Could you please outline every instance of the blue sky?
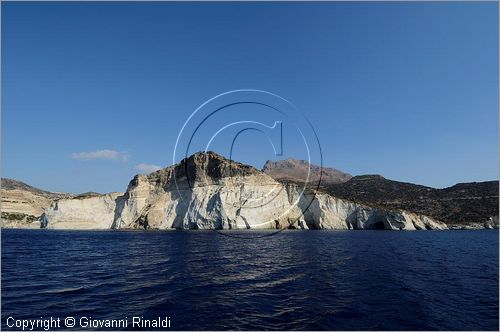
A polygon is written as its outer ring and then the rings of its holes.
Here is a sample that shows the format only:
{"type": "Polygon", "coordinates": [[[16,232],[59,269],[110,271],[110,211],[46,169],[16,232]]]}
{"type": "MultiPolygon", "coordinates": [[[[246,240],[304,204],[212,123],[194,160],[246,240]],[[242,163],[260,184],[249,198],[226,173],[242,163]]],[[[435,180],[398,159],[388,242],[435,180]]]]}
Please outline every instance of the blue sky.
{"type": "MultiPolygon", "coordinates": [[[[97,191],[123,191],[132,177],[150,165],[167,166],[171,164],[175,139],[187,117],[204,101],[225,91],[243,88],[261,89],[275,93],[293,102],[307,117],[318,134],[323,153],[323,164],[355,174],[383,174],[386,178],[444,188],[455,183],[498,179],[498,3],[99,3],[8,3],[2,2],[2,176],[17,179],[47,190],[74,192],[97,191]]],[[[272,156],[263,138],[248,134],[238,139],[238,159],[259,167],[272,156]]],[[[293,150],[284,150],[284,156],[296,157],[293,150]]]]}

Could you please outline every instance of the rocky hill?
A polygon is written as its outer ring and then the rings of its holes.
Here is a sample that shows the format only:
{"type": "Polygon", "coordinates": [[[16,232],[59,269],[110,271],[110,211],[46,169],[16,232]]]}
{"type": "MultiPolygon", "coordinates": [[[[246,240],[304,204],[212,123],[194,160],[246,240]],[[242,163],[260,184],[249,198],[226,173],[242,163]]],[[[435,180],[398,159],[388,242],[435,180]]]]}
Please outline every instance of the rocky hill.
{"type": "Polygon", "coordinates": [[[302,160],[298,160],[291,158],[285,159],[287,160],[273,161],[268,160],[265,164],[262,171],[279,181],[284,181],[305,182],[309,172],[309,182],[314,183],[320,182],[327,185],[346,182],[353,176],[334,168],[322,167],[311,164],[309,168],[309,162],[302,160]]]}
{"type": "Polygon", "coordinates": [[[45,210],[55,201],[59,199],[70,198],[74,196],[70,194],[48,192],[28,185],[20,181],[5,178],[1,178],[1,214],[3,227],[25,227],[40,228],[39,218],[45,210]]]}
{"type": "MultiPolygon", "coordinates": [[[[9,184],[9,189],[3,189],[11,201],[14,193],[25,195],[22,204],[11,202],[5,213],[22,212],[31,217],[2,224],[8,227],[42,227],[64,229],[238,229],[261,228],[340,229],[380,229],[403,230],[447,229],[446,220],[453,226],[459,224],[464,227],[483,228],[498,227],[498,182],[474,184],[461,184],[445,189],[436,189],[388,180],[380,176],[358,176],[343,182],[333,180],[322,185],[319,191],[308,189],[303,192],[303,185],[294,178],[277,176],[268,170],[278,167],[268,162],[267,173],[227,159],[213,152],[195,154],[174,165],[146,175],[137,175],[130,182],[125,193],[96,194],[88,193],[76,196],[51,198],[45,197],[52,194],[24,185],[9,184]],[[46,200],[37,202],[31,196],[46,200]]],[[[301,164],[291,169],[304,169],[301,164]]],[[[2,204],[2,220],[4,217],[4,204],[2,204]]],[[[311,167],[314,171],[318,174],[318,167],[311,167]]]]}
{"type": "Polygon", "coordinates": [[[45,197],[51,199],[66,198],[72,196],[72,194],[62,193],[58,193],[46,191],[38,188],[33,187],[23,182],[11,179],[5,178],[1,178],[1,189],[9,191],[16,190],[24,191],[29,192],[35,195],[45,197]]]}
{"type": "Polygon", "coordinates": [[[79,199],[65,199],[54,202],[42,217],[43,223],[48,228],[80,228],[93,229],[97,228],[128,229],[241,229],[256,228],[345,229],[385,229],[404,230],[427,229],[447,229],[445,224],[428,216],[415,214],[402,210],[390,210],[371,207],[335,197],[326,193],[302,192],[302,187],[292,183],[282,183],[275,180],[269,175],[250,166],[231,161],[212,152],[195,154],[170,167],[145,175],[138,175],[133,178],[124,194],[111,194],[104,196],[79,199]]]}
{"type": "Polygon", "coordinates": [[[403,209],[420,214],[424,214],[443,221],[449,225],[483,223],[489,221],[492,216],[498,216],[499,210],[499,181],[494,181],[467,183],[461,183],[445,189],[439,189],[418,185],[390,180],[378,175],[355,176],[345,183],[339,184],[324,185],[324,189],[334,196],[359,202],[372,206],[390,209],[403,209]]]}
{"type": "MultiPolygon", "coordinates": [[[[445,222],[450,225],[468,226],[477,228],[484,224],[494,226],[498,224],[499,202],[499,181],[460,183],[448,188],[438,189],[415,184],[395,181],[387,179],[380,175],[363,175],[353,177],[346,173],[333,169],[323,168],[323,174],[320,184],[320,190],[337,197],[384,209],[404,209],[419,214],[424,214],[445,222]]],[[[288,159],[283,161],[274,162],[268,161],[264,167],[263,171],[282,183],[294,183],[302,186],[307,176],[307,162],[288,159]]],[[[311,181],[318,181],[320,166],[311,165],[311,181]]]]}

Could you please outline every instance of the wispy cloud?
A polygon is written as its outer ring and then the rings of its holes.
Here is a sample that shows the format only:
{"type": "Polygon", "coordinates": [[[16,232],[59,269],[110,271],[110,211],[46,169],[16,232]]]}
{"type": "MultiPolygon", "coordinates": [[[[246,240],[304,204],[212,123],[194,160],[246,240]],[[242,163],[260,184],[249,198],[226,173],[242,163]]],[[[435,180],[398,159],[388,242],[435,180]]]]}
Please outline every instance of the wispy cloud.
{"type": "Polygon", "coordinates": [[[141,173],[148,174],[156,171],[161,169],[163,167],[156,165],[149,164],[139,163],[141,164],[136,165],[136,169],[138,169],[141,173]]]}
{"type": "Polygon", "coordinates": [[[88,160],[102,159],[107,160],[120,160],[126,162],[130,157],[129,153],[124,152],[120,152],[113,150],[105,149],[101,150],[86,152],[79,152],[71,154],[71,158],[75,159],[88,160]]]}

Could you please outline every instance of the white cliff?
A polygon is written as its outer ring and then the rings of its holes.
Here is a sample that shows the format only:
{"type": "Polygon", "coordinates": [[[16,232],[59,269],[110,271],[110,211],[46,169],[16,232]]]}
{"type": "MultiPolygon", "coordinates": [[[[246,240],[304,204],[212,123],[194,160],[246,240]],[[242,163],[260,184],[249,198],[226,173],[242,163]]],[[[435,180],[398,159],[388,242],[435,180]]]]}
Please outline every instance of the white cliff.
{"type": "MultiPolygon", "coordinates": [[[[446,224],[424,215],[419,215],[403,210],[388,210],[376,208],[335,197],[325,193],[316,193],[315,198],[307,209],[302,202],[298,204],[304,212],[304,218],[309,228],[320,229],[349,229],[358,230],[375,229],[398,230],[416,230],[447,229],[446,224]]],[[[301,201],[311,202],[309,199],[301,201]]]]}
{"type": "Polygon", "coordinates": [[[111,229],[113,223],[116,205],[116,200],[122,193],[112,193],[108,194],[81,198],[63,199],[59,200],[53,203],[41,217],[41,221],[46,228],[59,229],[111,229]]]}
{"type": "Polygon", "coordinates": [[[221,179],[217,182],[204,185],[195,184],[192,189],[183,187],[178,189],[172,186],[166,191],[156,189],[148,182],[147,177],[143,176],[136,178],[137,185],[130,188],[125,196],[119,201],[115,223],[116,228],[192,229],[232,229],[289,227],[288,219],[301,216],[300,210],[289,202],[289,198],[283,186],[264,174],[242,177],[221,179]]]}
{"type": "Polygon", "coordinates": [[[115,193],[91,197],[64,199],[54,202],[42,217],[42,222],[48,228],[85,229],[246,229],[266,229],[287,228],[310,229],[380,229],[403,230],[448,229],[445,224],[429,217],[399,210],[390,211],[353,202],[335,197],[323,192],[317,192],[315,196],[311,187],[305,190],[296,184],[284,184],[276,181],[268,175],[248,166],[233,162],[213,153],[193,155],[177,165],[147,175],[138,175],[130,183],[125,194],[115,193]]]}

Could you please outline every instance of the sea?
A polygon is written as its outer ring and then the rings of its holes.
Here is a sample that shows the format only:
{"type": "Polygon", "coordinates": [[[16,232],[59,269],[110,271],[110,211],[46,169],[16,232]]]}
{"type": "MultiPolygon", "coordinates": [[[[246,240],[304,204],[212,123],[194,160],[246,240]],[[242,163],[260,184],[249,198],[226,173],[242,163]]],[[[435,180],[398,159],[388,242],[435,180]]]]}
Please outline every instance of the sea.
{"type": "Polygon", "coordinates": [[[37,320],[60,319],[60,326],[51,325],[50,330],[65,329],[68,317],[73,318],[73,329],[180,330],[499,330],[499,230],[453,231],[311,231],[289,230],[276,233],[269,231],[84,231],[2,229],[1,237],[1,330],[21,330],[15,324],[37,320]],[[168,321],[169,326],[156,328],[132,326],[135,318],[137,322],[168,321]],[[106,328],[101,324],[119,320],[127,322],[127,327],[106,328]]]}

